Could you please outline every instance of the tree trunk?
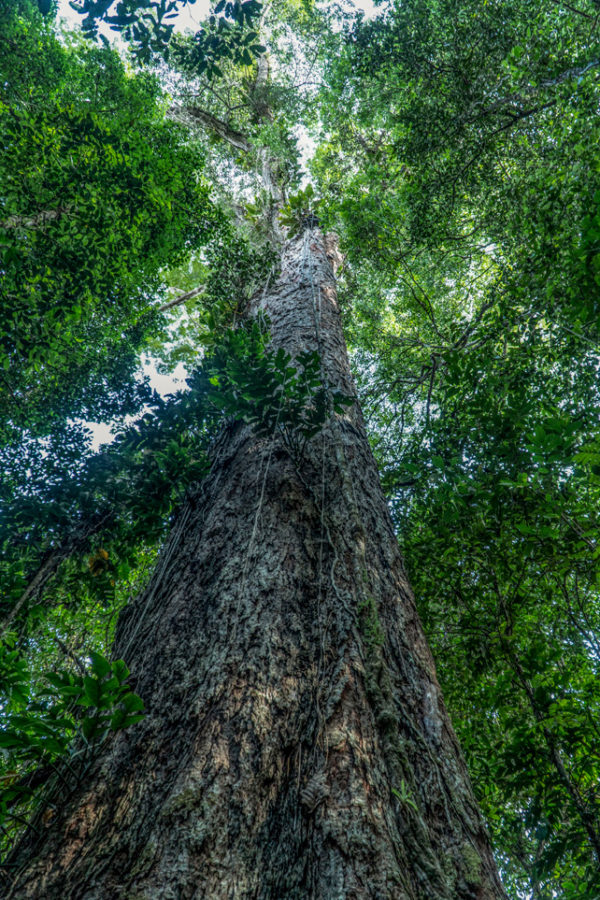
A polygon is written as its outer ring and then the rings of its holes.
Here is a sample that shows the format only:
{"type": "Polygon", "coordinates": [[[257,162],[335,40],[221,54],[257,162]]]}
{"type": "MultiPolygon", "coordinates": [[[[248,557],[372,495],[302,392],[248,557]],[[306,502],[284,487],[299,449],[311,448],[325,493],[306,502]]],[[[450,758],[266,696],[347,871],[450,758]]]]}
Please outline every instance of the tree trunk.
{"type": "MultiPolygon", "coordinates": [[[[277,437],[261,439],[248,425],[231,426],[216,445],[212,469],[200,493],[182,509],[148,589],[120,618],[114,653],[127,659],[148,714],[144,721],[105,742],[75,794],[46,826],[42,840],[19,848],[13,897],[49,900],[177,900],[235,898],[293,898],[409,900],[490,900],[504,897],[459,748],[442,703],[433,665],[411,595],[358,406],[341,416],[332,416],[298,461],[277,437]]],[[[353,389],[336,298],[331,247],[315,229],[289,243],[279,281],[253,304],[269,316],[273,344],[293,354],[318,349],[328,386],[351,395],[353,389]]]]}

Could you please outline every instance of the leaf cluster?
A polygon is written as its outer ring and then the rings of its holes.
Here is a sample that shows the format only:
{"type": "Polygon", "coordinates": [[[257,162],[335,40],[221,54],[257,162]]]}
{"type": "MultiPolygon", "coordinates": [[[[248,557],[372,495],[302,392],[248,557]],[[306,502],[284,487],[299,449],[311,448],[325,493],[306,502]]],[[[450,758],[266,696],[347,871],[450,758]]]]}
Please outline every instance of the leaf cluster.
{"type": "Polygon", "coordinates": [[[96,651],[90,651],[87,670],[75,671],[71,668],[47,673],[43,684],[32,693],[32,676],[18,650],[5,643],[0,648],[0,669],[5,696],[4,701],[3,729],[0,735],[0,753],[10,756],[11,769],[5,770],[0,777],[0,822],[4,844],[19,824],[23,814],[30,811],[34,803],[39,805],[41,788],[52,780],[58,782],[76,770],[81,771],[92,744],[102,741],[108,732],[121,730],[143,719],[143,701],[126,684],[129,672],[123,660],[110,661],[96,651]]]}
{"type": "MultiPolygon", "coordinates": [[[[174,21],[182,8],[196,0],[115,0],[91,0],[78,0],[70,3],[71,7],[82,16],[82,32],[91,39],[97,37],[99,23],[106,22],[112,30],[117,31],[130,46],[134,59],[142,65],[161,59],[168,61],[175,49],[175,57],[182,61],[182,44],[174,39],[174,21]]],[[[207,72],[211,77],[220,73],[217,63],[224,58],[238,62],[250,61],[264,50],[256,41],[256,32],[244,32],[245,28],[253,25],[260,14],[263,5],[257,0],[218,0],[206,26],[199,29],[194,37],[193,46],[185,55],[186,63],[198,73],[207,72]]]]}
{"type": "Polygon", "coordinates": [[[136,412],[148,395],[133,382],[139,347],[158,324],[151,304],[161,287],[160,267],[175,264],[217,231],[222,217],[209,200],[209,190],[198,175],[203,160],[198,148],[187,141],[180,127],[162,121],[160,90],[154,78],[130,75],[114,51],[65,44],[33,20],[13,16],[5,7],[2,11],[0,117],[0,176],[3,186],[0,215],[0,395],[2,440],[14,440],[23,433],[44,434],[60,426],[67,416],[113,417],[128,391],[130,399],[122,408],[124,414],[136,412]]]}
{"type": "Polygon", "coordinates": [[[276,350],[270,348],[265,323],[254,322],[245,327],[228,332],[208,362],[213,388],[212,401],[224,414],[248,423],[262,436],[278,434],[294,459],[299,462],[302,458],[306,443],[319,433],[330,415],[339,413],[354,400],[338,391],[331,391],[323,381],[320,359],[316,351],[304,351],[294,359],[281,347],[276,350]]]}
{"type": "Polygon", "coordinates": [[[319,223],[317,211],[321,201],[315,198],[313,185],[308,184],[306,188],[289,197],[279,216],[279,221],[287,230],[288,238],[294,238],[306,228],[318,227],[319,223]]]}

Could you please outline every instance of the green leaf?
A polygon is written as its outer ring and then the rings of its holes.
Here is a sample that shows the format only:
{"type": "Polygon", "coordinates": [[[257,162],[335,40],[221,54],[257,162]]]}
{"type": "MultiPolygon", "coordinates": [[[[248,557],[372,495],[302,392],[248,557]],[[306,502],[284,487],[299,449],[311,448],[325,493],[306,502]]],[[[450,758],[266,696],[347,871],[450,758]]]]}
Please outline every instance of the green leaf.
{"type": "Polygon", "coordinates": [[[111,670],[111,663],[98,653],[94,651],[90,651],[90,656],[92,672],[100,679],[104,678],[111,670]]]}
{"type": "Polygon", "coordinates": [[[85,696],[94,706],[99,706],[102,700],[103,690],[101,683],[95,678],[86,675],[83,680],[85,696]]]}

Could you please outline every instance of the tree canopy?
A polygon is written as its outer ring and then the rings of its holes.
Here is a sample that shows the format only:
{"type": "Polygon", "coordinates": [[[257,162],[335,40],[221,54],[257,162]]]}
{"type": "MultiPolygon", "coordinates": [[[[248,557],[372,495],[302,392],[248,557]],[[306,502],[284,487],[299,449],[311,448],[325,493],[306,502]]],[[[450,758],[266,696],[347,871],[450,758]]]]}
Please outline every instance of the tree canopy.
{"type": "MultiPolygon", "coordinates": [[[[133,724],[144,711],[128,680],[127,661],[108,661],[116,614],[145,582],[180,503],[206,473],[208,453],[227,419],[268,415],[267,384],[278,395],[276,368],[259,334],[226,331],[277,268],[277,248],[308,216],[339,233],[344,262],[339,277],[346,333],[370,436],[446,698],[492,838],[510,897],[585,899],[600,896],[599,603],[600,397],[598,390],[600,287],[598,3],[452,0],[389,2],[371,19],[307,2],[218,4],[197,36],[175,35],[170,17],[181,4],[138,1],[80,4],[85,36],[61,33],[46,5],[22,0],[0,11],[0,253],[0,354],[3,592],[0,821],[6,851],[22,831],[61,759],[92,751],[105,732],[133,724]],[[188,388],[164,399],[150,390],[139,369],[142,353],[151,353],[165,372],[185,361],[188,388]],[[129,41],[131,59],[93,41],[101,18],[129,41]],[[84,421],[102,421],[120,429],[114,443],[93,453],[84,421]],[[278,171],[278,185],[265,183],[265,171],[278,171]],[[314,147],[310,160],[302,162],[301,147],[314,147]]],[[[319,395],[308,358],[295,389],[319,395]]]]}

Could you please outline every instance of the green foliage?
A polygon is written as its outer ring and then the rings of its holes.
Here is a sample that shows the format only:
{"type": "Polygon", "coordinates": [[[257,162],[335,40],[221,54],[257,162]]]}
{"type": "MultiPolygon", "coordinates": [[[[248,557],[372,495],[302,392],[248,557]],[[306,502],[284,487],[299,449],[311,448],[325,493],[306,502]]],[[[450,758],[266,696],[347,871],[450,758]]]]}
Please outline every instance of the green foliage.
{"type": "Polygon", "coordinates": [[[295,460],[300,462],[307,442],[318,434],[331,414],[339,414],[354,400],[338,391],[331,391],[323,381],[319,356],[316,352],[304,351],[294,359],[281,348],[274,350],[268,346],[268,333],[263,324],[254,322],[246,327],[227,332],[207,364],[212,376],[210,380],[215,389],[211,398],[216,407],[224,414],[248,423],[261,435],[278,434],[295,460]]]}
{"type": "Polygon", "coordinates": [[[250,66],[266,49],[259,41],[259,36],[255,28],[263,6],[256,0],[235,0],[231,2],[220,1],[215,5],[214,12],[192,38],[179,38],[173,41],[171,56],[174,64],[189,74],[202,75],[212,78],[221,76],[223,61],[227,60],[236,66],[250,66]]]}
{"type": "Polygon", "coordinates": [[[399,789],[393,788],[392,786],[391,792],[402,804],[411,808],[416,812],[418,812],[418,808],[412,795],[412,793],[404,780],[401,780],[399,789]]]}
{"type": "Polygon", "coordinates": [[[12,836],[15,823],[19,824],[23,814],[39,803],[40,789],[52,778],[61,777],[61,769],[72,772],[74,767],[81,769],[91,745],[100,741],[109,733],[128,727],[143,719],[143,701],[125,684],[130,672],[122,660],[110,661],[96,651],[90,651],[87,672],[79,661],[80,671],[65,669],[47,673],[43,682],[36,685],[37,690],[32,694],[32,678],[19,651],[9,641],[0,646],[0,667],[3,689],[3,727],[0,733],[0,753],[10,756],[10,768],[0,775],[0,825],[5,839],[12,836]]]}
{"type": "Polygon", "coordinates": [[[280,213],[279,220],[282,225],[288,229],[287,234],[291,238],[302,232],[304,228],[317,227],[319,223],[316,212],[321,201],[314,199],[314,188],[309,184],[305,189],[290,197],[280,213]]]}
{"type": "MultiPolygon", "coordinates": [[[[224,417],[248,423],[263,436],[277,435],[298,464],[307,442],[351,400],[327,390],[317,356],[271,351],[265,326],[239,327],[247,303],[277,264],[266,243],[278,212],[271,192],[256,187],[267,161],[284,197],[299,184],[298,152],[293,136],[301,117],[318,141],[312,168],[320,223],[339,231],[346,259],[340,293],[363,409],[445,693],[495,845],[507,891],[514,898],[585,900],[600,894],[594,851],[599,833],[600,469],[598,369],[600,294],[599,66],[595,39],[597,4],[420,0],[391,4],[384,15],[330,32],[312,4],[289,2],[267,11],[276,65],[259,78],[258,3],[219,3],[196,37],[171,37],[174,2],[80,3],[91,34],[102,19],[126,36],[139,59],[167,59],[193,83],[175,89],[225,126],[202,144],[161,118],[165,102],[153,78],[134,76],[111,52],[58,41],[29,1],[2,10],[0,262],[0,400],[6,413],[0,457],[5,474],[0,539],[6,592],[0,609],[17,636],[0,658],[7,697],[2,711],[13,745],[2,753],[1,786],[34,790],[37,769],[68,762],[86,744],[81,722],[98,735],[139,712],[103,698],[114,672],[93,672],[94,652],[107,653],[118,612],[144,583],[181,500],[205,474],[212,439],[224,417]],[[164,402],[132,378],[142,348],[153,350],[167,371],[183,359],[191,372],[187,390],[164,402]],[[143,410],[110,449],[91,455],[78,415],[108,420],[143,410]],[[195,295],[162,318],[151,312],[163,284],[195,295]],[[200,172],[210,173],[228,216],[214,210],[200,172]],[[228,129],[244,134],[250,149],[232,153],[222,135],[228,129]],[[27,592],[44,567],[50,572],[38,591],[27,592]],[[308,63],[299,52],[300,38],[312,42],[308,63]],[[54,669],[64,673],[53,686],[46,675],[54,669]],[[250,229],[231,225],[235,213],[250,229]]],[[[313,187],[292,195],[279,220],[292,236],[317,220],[313,187]]],[[[377,654],[384,640],[380,624],[368,598],[359,609],[359,628],[377,654]]],[[[403,781],[391,793],[410,808],[411,794],[403,781]]],[[[4,819],[10,841],[19,826],[4,819]]]]}
{"type": "Polygon", "coordinates": [[[9,6],[2,9],[0,47],[2,86],[0,90],[0,179],[3,185],[0,218],[0,265],[3,274],[0,290],[0,438],[14,442],[24,433],[44,434],[57,429],[66,418],[81,415],[92,419],[134,413],[149,395],[134,379],[137,352],[147,335],[159,327],[152,302],[161,285],[160,268],[180,262],[192,248],[214,234],[221,217],[208,200],[209,190],[198,175],[203,159],[198,147],[187,141],[181,128],[163,121],[160,89],[154,77],[130,75],[116,53],[71,42],[66,45],[36,21],[17,16],[9,6]]]}
{"type": "Polygon", "coordinates": [[[592,475],[596,476],[600,475],[600,443],[596,440],[585,444],[575,455],[574,460],[576,463],[589,468],[592,475]]]}
{"type": "MultiPolygon", "coordinates": [[[[188,389],[166,402],[157,396],[142,417],[118,434],[110,448],[80,460],[75,481],[72,468],[63,469],[63,460],[46,453],[37,459],[29,455],[11,462],[5,493],[1,496],[0,545],[4,549],[0,570],[4,591],[0,609],[8,617],[36,573],[51,557],[68,568],[59,578],[58,587],[65,578],[71,589],[85,587],[106,604],[115,592],[111,579],[128,577],[128,566],[135,565],[136,549],[141,541],[146,547],[162,539],[172,514],[190,486],[201,480],[208,467],[207,448],[217,426],[217,416],[207,401],[208,373],[201,369],[190,376],[188,389]],[[107,550],[111,563],[103,568],[103,578],[94,578],[85,559],[91,548],[91,542],[107,550]],[[28,475],[27,483],[14,497],[12,485],[23,481],[25,471],[28,475]]],[[[30,610],[26,605],[21,612],[26,617],[30,610]]]]}
{"type": "Polygon", "coordinates": [[[166,276],[170,291],[177,297],[188,294],[185,304],[178,304],[168,314],[169,342],[165,344],[165,334],[160,331],[148,339],[147,348],[155,356],[159,371],[170,372],[181,362],[192,372],[197,366],[200,349],[210,351],[221,339],[225,331],[240,321],[251,297],[271,276],[277,265],[275,253],[270,245],[255,245],[237,229],[224,220],[217,234],[199,253],[195,253],[181,265],[169,271],[166,276]]]}
{"type": "MultiPolygon", "coordinates": [[[[196,0],[115,0],[102,0],[77,0],[69,5],[83,16],[82,28],[85,35],[91,38],[97,37],[99,23],[106,22],[112,30],[116,31],[130,44],[133,56],[139,63],[150,63],[158,58],[169,59],[172,52],[174,21],[181,9],[196,0]]],[[[218,0],[207,26],[198,30],[194,37],[193,50],[186,57],[198,74],[206,71],[211,76],[221,74],[216,62],[225,58],[249,64],[254,57],[265,50],[257,42],[257,32],[245,29],[251,27],[260,14],[263,5],[257,0],[218,0]]]]}
{"type": "Polygon", "coordinates": [[[234,230],[227,234],[223,231],[219,236],[219,240],[209,244],[206,254],[206,272],[205,289],[198,307],[198,326],[193,347],[196,353],[199,345],[204,345],[209,352],[214,344],[219,342],[227,330],[242,319],[247,305],[254,293],[261,288],[277,266],[276,255],[270,245],[257,246],[234,230]]]}

